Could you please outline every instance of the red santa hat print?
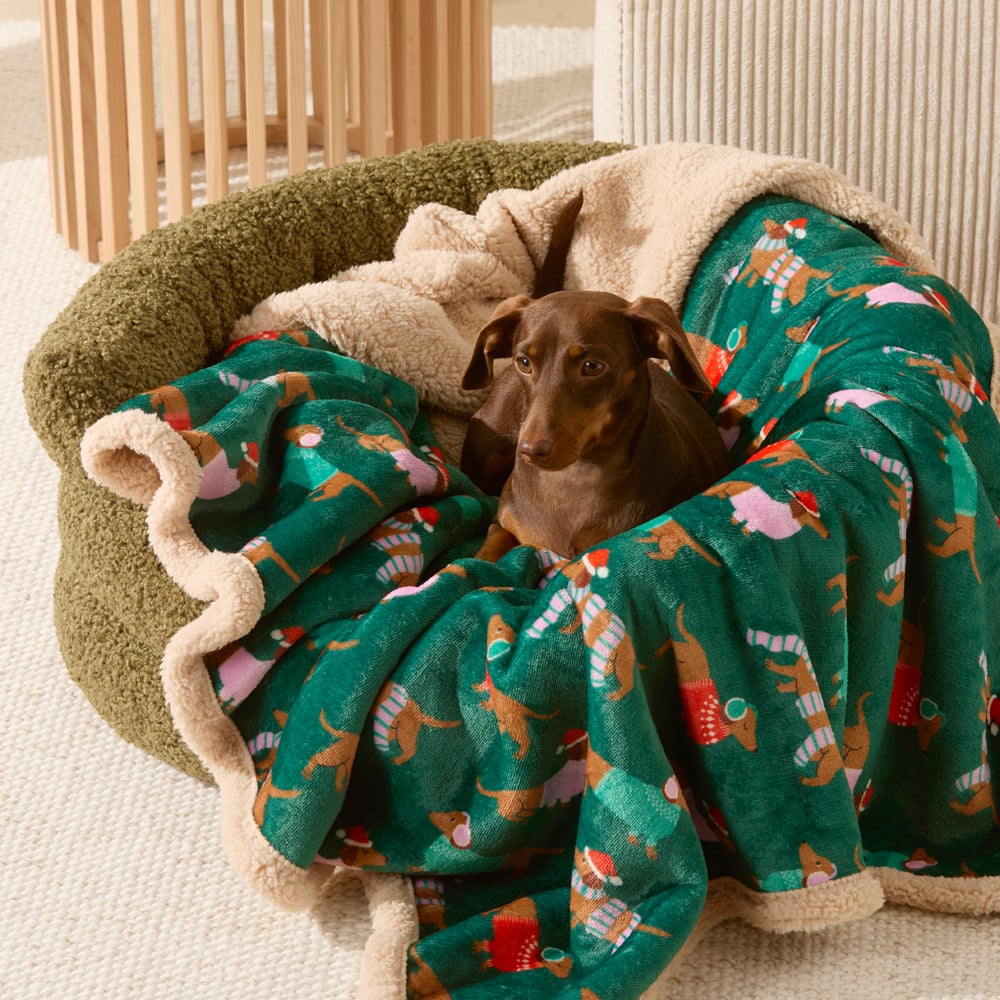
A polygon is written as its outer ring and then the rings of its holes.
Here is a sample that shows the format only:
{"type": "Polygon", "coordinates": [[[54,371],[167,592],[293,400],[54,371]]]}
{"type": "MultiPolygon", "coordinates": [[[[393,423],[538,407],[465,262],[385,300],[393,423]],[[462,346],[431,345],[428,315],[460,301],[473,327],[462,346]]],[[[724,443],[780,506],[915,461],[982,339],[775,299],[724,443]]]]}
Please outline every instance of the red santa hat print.
{"type": "Polygon", "coordinates": [[[591,577],[606,578],[609,573],[608,564],[610,553],[608,549],[607,548],[597,549],[585,554],[581,558],[581,564],[591,577]]]}
{"type": "Polygon", "coordinates": [[[345,845],[366,849],[371,849],[373,845],[363,825],[361,824],[356,824],[345,830],[337,830],[338,836],[343,837],[345,845]]]}
{"type": "Polygon", "coordinates": [[[618,876],[613,858],[607,853],[590,848],[585,848],[584,856],[591,869],[602,881],[609,882],[613,885],[618,886],[622,885],[622,879],[618,876]]]}
{"type": "Polygon", "coordinates": [[[784,223],[784,227],[787,231],[788,235],[793,235],[800,239],[806,237],[805,228],[808,220],[804,217],[800,217],[784,223]]]}
{"type": "Polygon", "coordinates": [[[436,507],[425,506],[414,508],[414,524],[423,526],[429,532],[433,531],[440,518],[440,513],[436,507]]]}
{"type": "Polygon", "coordinates": [[[562,753],[586,740],[588,735],[586,731],[578,728],[573,728],[566,731],[561,744],[557,749],[557,753],[562,753]]]}

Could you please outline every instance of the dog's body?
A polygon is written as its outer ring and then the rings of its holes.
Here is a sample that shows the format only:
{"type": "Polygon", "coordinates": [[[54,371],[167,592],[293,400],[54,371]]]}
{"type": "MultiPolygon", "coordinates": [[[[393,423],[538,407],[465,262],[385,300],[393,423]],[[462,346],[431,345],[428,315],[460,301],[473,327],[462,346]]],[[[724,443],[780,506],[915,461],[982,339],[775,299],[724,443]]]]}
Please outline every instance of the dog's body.
{"type": "MultiPolygon", "coordinates": [[[[475,389],[491,382],[494,358],[513,357],[513,364],[497,376],[488,399],[472,418],[463,449],[462,468],[483,491],[501,495],[496,524],[481,555],[495,559],[518,541],[572,558],[605,539],[636,526],[711,485],[729,470],[728,457],[715,425],[688,390],[707,392],[710,388],[673,309],[660,299],[640,298],[631,303],[607,292],[555,290],[536,299],[520,296],[502,302],[479,336],[461,385],[475,389]],[[651,361],[652,357],[669,360],[673,376],[651,361]]],[[[549,282],[557,272],[560,284],[572,223],[579,208],[579,200],[566,207],[541,272],[549,282]]]]}

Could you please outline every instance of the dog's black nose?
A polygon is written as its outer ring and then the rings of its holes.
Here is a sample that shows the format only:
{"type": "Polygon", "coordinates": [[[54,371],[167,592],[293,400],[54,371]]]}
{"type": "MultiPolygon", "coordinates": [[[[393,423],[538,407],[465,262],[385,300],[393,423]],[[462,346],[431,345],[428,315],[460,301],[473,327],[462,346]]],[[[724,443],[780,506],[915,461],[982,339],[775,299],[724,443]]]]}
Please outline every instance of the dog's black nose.
{"type": "Polygon", "coordinates": [[[551,455],[553,448],[553,443],[552,439],[543,438],[535,440],[530,440],[522,439],[519,443],[519,453],[531,461],[538,460],[543,460],[551,455]]]}

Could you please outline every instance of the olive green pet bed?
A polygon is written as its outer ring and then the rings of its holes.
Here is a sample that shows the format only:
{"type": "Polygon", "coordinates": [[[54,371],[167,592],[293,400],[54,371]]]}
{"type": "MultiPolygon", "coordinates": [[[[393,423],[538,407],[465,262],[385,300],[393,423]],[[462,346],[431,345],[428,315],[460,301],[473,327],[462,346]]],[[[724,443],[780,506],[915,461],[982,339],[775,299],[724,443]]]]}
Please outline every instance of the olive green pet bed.
{"type": "Polygon", "coordinates": [[[87,426],[131,397],[201,368],[220,353],[236,321],[269,295],[326,278],[350,266],[391,257],[394,242],[413,208],[433,200],[470,212],[493,190],[509,187],[532,188],[561,169],[623,148],[609,144],[538,143],[522,144],[464,141],[433,146],[396,156],[304,173],[273,185],[229,197],[134,243],[90,279],[30,354],[25,370],[24,391],[30,422],[61,473],[59,507],[61,554],[54,587],[57,636],[69,673],[109,724],[124,738],[186,772],[205,777],[204,768],[175,732],[160,684],[159,667],[166,641],[203,608],[169,578],[149,549],[142,509],[91,482],[80,466],[80,440],[87,426]]]}

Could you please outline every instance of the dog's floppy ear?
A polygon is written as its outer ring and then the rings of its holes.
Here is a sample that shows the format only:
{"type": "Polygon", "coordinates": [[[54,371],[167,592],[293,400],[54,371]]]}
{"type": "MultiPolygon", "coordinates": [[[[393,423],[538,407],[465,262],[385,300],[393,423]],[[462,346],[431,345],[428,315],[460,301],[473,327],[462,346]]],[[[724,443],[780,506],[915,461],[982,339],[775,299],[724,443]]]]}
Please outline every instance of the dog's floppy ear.
{"type": "Polygon", "coordinates": [[[694,352],[689,339],[672,307],[664,301],[649,297],[641,297],[630,303],[624,314],[632,322],[639,350],[646,356],[662,358],[668,361],[673,374],[684,387],[699,392],[711,391],[712,387],[694,352]]]}
{"type": "Polygon", "coordinates": [[[479,331],[473,352],[462,378],[461,387],[468,390],[481,388],[489,384],[493,376],[493,359],[511,357],[514,331],[520,322],[524,308],[533,301],[526,295],[518,295],[501,302],[486,325],[479,331]]]}

